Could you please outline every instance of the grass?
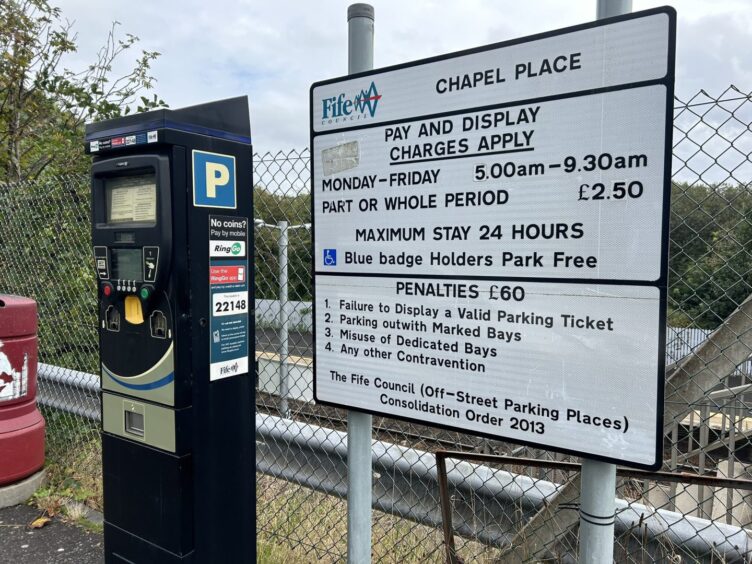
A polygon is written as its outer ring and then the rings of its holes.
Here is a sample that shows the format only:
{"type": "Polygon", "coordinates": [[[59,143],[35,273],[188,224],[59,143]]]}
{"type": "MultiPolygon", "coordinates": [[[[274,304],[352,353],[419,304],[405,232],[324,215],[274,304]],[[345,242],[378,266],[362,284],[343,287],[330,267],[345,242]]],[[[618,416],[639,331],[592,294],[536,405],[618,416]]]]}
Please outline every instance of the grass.
{"type": "Polygon", "coordinates": [[[96,534],[103,534],[103,525],[87,518],[87,507],[101,512],[103,507],[102,460],[100,429],[99,423],[61,411],[42,407],[46,423],[46,446],[45,485],[34,494],[33,501],[38,508],[51,516],[58,516],[96,534]]]}
{"type": "MultiPolygon", "coordinates": [[[[257,474],[257,536],[259,563],[328,563],[341,562],[346,558],[347,544],[346,501],[268,476],[257,474]]],[[[372,557],[373,562],[398,562],[402,564],[445,563],[442,532],[436,528],[419,525],[411,521],[380,512],[373,511],[372,536],[373,540],[372,557]]],[[[455,537],[460,555],[468,562],[492,562],[499,552],[481,544],[455,537]]]]}
{"type": "Polygon", "coordinates": [[[87,519],[82,517],[75,520],[74,523],[84,529],[97,534],[103,534],[103,524],[93,522],[87,519]]]}
{"type": "Polygon", "coordinates": [[[308,564],[315,561],[297,553],[288,547],[268,542],[257,541],[257,555],[256,564],[308,564]]]}
{"type": "MultiPolygon", "coordinates": [[[[257,473],[257,537],[258,563],[276,564],[281,562],[291,564],[342,562],[347,556],[347,505],[345,500],[257,473]]],[[[91,522],[74,509],[77,501],[97,510],[102,510],[102,485],[101,444],[98,425],[85,419],[54,410],[45,410],[47,425],[47,484],[35,494],[34,503],[50,515],[61,515],[89,530],[101,533],[101,526],[91,522]]],[[[406,564],[441,563],[445,561],[441,529],[421,525],[378,511],[373,511],[373,561],[406,564]]],[[[498,552],[481,544],[455,537],[459,552],[468,562],[491,562],[498,552]]]]}
{"type": "MultiPolygon", "coordinates": [[[[345,561],[347,549],[347,505],[345,500],[308,489],[296,484],[257,473],[256,478],[257,512],[257,564],[322,564],[345,561]]],[[[81,508],[81,503],[98,510],[102,509],[101,444],[97,425],[77,417],[50,410],[45,415],[48,423],[46,485],[35,494],[33,502],[50,516],[58,515],[90,531],[101,534],[103,526],[87,519],[81,508]]],[[[402,564],[444,563],[445,559],[441,529],[416,524],[411,521],[373,510],[372,541],[372,558],[373,562],[398,562],[402,564]]],[[[497,561],[500,551],[470,540],[454,536],[459,555],[467,562],[488,563],[497,561]]],[[[644,540],[632,531],[618,539],[616,551],[625,561],[636,562],[643,558],[644,540]]],[[[665,546],[665,556],[670,563],[677,555],[674,547],[665,546]]]]}
{"type": "MultiPolygon", "coordinates": [[[[35,493],[34,498],[35,504],[49,515],[67,514],[66,506],[75,506],[75,502],[82,503],[93,509],[102,511],[102,487],[101,442],[97,423],[63,412],[51,409],[43,409],[47,428],[46,445],[45,486],[35,493]]],[[[81,516],[73,515],[72,520],[76,521],[81,516]]]]}

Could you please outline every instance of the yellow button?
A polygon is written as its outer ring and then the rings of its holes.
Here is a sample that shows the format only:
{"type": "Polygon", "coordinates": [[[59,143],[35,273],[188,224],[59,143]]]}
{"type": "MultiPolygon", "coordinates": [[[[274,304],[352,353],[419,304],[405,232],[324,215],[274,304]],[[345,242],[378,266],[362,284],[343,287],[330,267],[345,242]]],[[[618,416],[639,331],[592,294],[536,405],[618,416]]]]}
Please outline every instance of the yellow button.
{"type": "Polygon", "coordinates": [[[140,299],[136,296],[132,295],[125,296],[125,317],[128,322],[135,325],[142,324],[144,321],[143,313],[140,299]]]}

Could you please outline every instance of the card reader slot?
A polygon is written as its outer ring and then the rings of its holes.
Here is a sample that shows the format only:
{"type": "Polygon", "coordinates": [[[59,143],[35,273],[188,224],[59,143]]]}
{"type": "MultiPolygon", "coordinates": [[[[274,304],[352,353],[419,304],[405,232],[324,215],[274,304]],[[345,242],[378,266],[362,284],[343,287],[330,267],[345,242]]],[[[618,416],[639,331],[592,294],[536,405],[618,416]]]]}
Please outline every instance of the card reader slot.
{"type": "Polygon", "coordinates": [[[163,312],[159,310],[155,310],[150,317],[150,329],[152,338],[166,339],[168,335],[167,326],[167,319],[163,312]]]}
{"type": "Polygon", "coordinates": [[[120,313],[117,308],[113,305],[109,305],[105,312],[105,328],[109,331],[116,332],[120,332],[120,313]]]}

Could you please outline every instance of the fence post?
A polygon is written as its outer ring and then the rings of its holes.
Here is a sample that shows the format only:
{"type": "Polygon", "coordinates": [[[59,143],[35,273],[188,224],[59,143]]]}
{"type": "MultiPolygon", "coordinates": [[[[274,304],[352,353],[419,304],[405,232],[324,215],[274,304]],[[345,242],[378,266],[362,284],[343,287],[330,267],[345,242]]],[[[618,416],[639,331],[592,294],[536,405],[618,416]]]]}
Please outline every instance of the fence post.
{"type": "Polygon", "coordinates": [[[288,395],[289,386],[288,379],[288,345],[289,335],[288,326],[289,322],[288,305],[288,221],[279,221],[277,227],[279,231],[278,240],[279,282],[279,338],[280,342],[279,353],[280,403],[280,412],[283,417],[289,418],[288,395]]]}
{"type": "MultiPolygon", "coordinates": [[[[371,458],[372,444],[372,415],[350,410],[348,414],[348,496],[348,564],[369,564],[371,559],[372,462],[371,458]]],[[[373,65],[374,8],[368,4],[353,4],[348,7],[348,74],[371,70],[373,65]]]]}
{"type": "MultiPolygon", "coordinates": [[[[580,551],[579,560],[581,564],[587,563],[600,564],[613,561],[614,547],[614,537],[616,481],[616,465],[588,459],[583,459],[581,475],[580,518],[580,551]]],[[[632,0],[597,0],[597,20],[632,12],[632,0]]]]}

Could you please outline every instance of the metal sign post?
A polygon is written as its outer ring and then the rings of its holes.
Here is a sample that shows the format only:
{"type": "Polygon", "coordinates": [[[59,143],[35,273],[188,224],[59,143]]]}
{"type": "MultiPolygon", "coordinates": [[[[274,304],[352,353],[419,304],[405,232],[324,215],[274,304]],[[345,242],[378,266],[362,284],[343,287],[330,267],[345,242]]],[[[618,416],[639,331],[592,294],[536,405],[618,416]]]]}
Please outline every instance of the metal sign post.
{"type": "MultiPolygon", "coordinates": [[[[372,416],[367,413],[349,410],[348,418],[348,564],[367,564],[371,562],[372,461],[372,416]]],[[[361,3],[348,6],[348,70],[350,74],[371,70],[373,65],[374,23],[374,10],[371,5],[361,3]]]]}
{"type": "MultiPolygon", "coordinates": [[[[614,539],[616,480],[616,465],[586,458],[582,461],[580,507],[580,546],[579,563],[595,564],[613,561],[614,539]]],[[[632,11],[632,0],[597,0],[597,20],[629,13],[632,11]]]]}

